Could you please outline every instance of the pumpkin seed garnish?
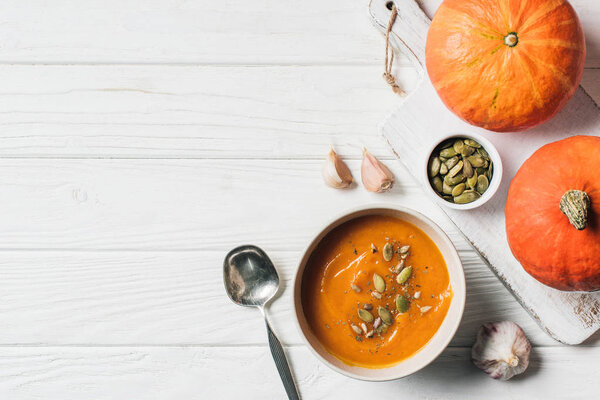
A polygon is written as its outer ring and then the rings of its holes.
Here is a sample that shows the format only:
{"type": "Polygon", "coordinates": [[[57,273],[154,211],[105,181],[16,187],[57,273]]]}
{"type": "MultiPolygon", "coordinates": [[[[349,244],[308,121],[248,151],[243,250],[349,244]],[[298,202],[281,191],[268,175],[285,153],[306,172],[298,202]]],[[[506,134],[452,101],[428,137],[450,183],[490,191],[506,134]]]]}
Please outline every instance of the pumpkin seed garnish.
{"type": "Polygon", "coordinates": [[[469,159],[464,159],[463,162],[463,174],[468,178],[472,177],[474,173],[473,167],[472,166],[468,160],[469,159]]]}
{"type": "Polygon", "coordinates": [[[361,325],[362,331],[366,334],[368,331],[368,329],[365,323],[362,323],[361,325]]]}
{"type": "Polygon", "coordinates": [[[453,147],[449,147],[449,148],[442,149],[439,154],[440,154],[440,156],[448,158],[455,156],[458,154],[453,147]]]}
{"type": "Polygon", "coordinates": [[[367,332],[365,336],[368,338],[372,338],[374,334],[374,330],[370,330],[372,331],[367,332]]]}
{"type": "Polygon", "coordinates": [[[481,145],[479,143],[472,139],[465,139],[464,142],[467,145],[476,148],[481,148],[481,145]]]}
{"type": "Polygon", "coordinates": [[[459,161],[459,157],[457,156],[456,156],[449,159],[445,162],[445,164],[448,169],[449,170],[455,166],[459,161]]]}
{"type": "Polygon", "coordinates": [[[446,176],[451,178],[455,176],[462,170],[463,166],[463,161],[461,160],[450,170],[446,176]]]}
{"type": "Polygon", "coordinates": [[[475,152],[475,148],[467,145],[465,145],[462,150],[461,153],[461,155],[463,158],[471,155],[475,152]]]}
{"type": "Polygon", "coordinates": [[[373,276],[373,280],[374,286],[377,291],[381,293],[385,292],[386,286],[384,279],[379,275],[375,273],[373,276]]]}
{"type": "Polygon", "coordinates": [[[364,309],[367,310],[372,310],[373,308],[372,304],[370,303],[365,303],[363,306],[364,309]]]}
{"type": "Polygon", "coordinates": [[[379,317],[377,317],[374,322],[373,324],[373,328],[376,329],[378,329],[380,326],[382,322],[381,318],[379,317]]]}
{"type": "Polygon", "coordinates": [[[367,323],[368,323],[372,322],[374,318],[372,314],[368,311],[363,309],[358,309],[358,315],[360,319],[367,323]]]}
{"type": "Polygon", "coordinates": [[[477,192],[481,193],[482,194],[487,190],[489,186],[489,182],[487,177],[486,175],[482,175],[478,177],[476,188],[477,192]]]}
{"type": "Polygon", "coordinates": [[[421,314],[422,313],[424,313],[428,311],[433,307],[430,306],[422,306],[424,307],[420,307],[421,314]]]}
{"type": "Polygon", "coordinates": [[[436,176],[431,180],[432,186],[438,193],[441,193],[443,190],[443,184],[442,179],[438,176],[436,176]]]}
{"type": "Polygon", "coordinates": [[[377,299],[381,299],[382,297],[381,293],[380,293],[377,291],[373,291],[372,290],[371,295],[377,299]]]}
{"type": "Polygon", "coordinates": [[[383,322],[384,323],[388,325],[392,325],[393,321],[393,317],[391,313],[385,308],[380,306],[378,309],[378,312],[379,316],[383,322]]]}
{"type": "Polygon", "coordinates": [[[464,146],[464,142],[462,140],[458,139],[454,142],[453,147],[457,154],[460,154],[464,146]]]}
{"type": "Polygon", "coordinates": [[[435,177],[439,172],[441,166],[441,162],[439,158],[438,157],[434,157],[430,162],[429,169],[429,176],[431,177],[435,177]]]}
{"type": "Polygon", "coordinates": [[[418,299],[420,297],[421,293],[422,292],[418,291],[414,293],[413,296],[414,299],[418,299]]]}
{"type": "Polygon", "coordinates": [[[402,246],[399,250],[400,255],[401,254],[405,254],[409,252],[410,248],[410,245],[404,245],[406,246],[402,246]]]}
{"type": "Polygon", "coordinates": [[[399,273],[396,279],[396,280],[398,284],[402,284],[406,282],[410,277],[412,273],[412,268],[411,266],[407,266],[399,273]]]}
{"type": "Polygon", "coordinates": [[[442,187],[442,191],[444,194],[448,194],[448,195],[452,193],[453,187],[454,186],[449,185],[445,182],[443,182],[442,187]]]}
{"type": "Polygon", "coordinates": [[[489,188],[493,173],[493,164],[488,152],[475,140],[468,138],[454,138],[445,141],[433,151],[427,168],[428,172],[429,182],[436,193],[447,201],[459,204],[465,204],[477,200],[489,188]]]}
{"type": "Polygon", "coordinates": [[[480,193],[473,190],[465,190],[463,193],[458,196],[454,197],[454,202],[457,204],[465,204],[470,203],[480,198],[481,197],[480,193]]]}
{"type": "Polygon", "coordinates": [[[404,313],[408,310],[409,306],[409,302],[408,301],[404,296],[400,295],[399,294],[396,298],[395,303],[396,303],[396,307],[399,313],[404,313]]]}
{"type": "Polygon", "coordinates": [[[468,187],[472,189],[475,189],[477,183],[478,175],[476,172],[473,172],[473,176],[469,178],[468,178],[466,182],[468,187]]]}
{"type": "Polygon", "coordinates": [[[362,334],[362,330],[357,325],[351,324],[351,329],[358,335],[362,334]]]}
{"type": "Polygon", "coordinates": [[[383,257],[385,261],[389,261],[392,259],[393,255],[393,248],[391,244],[390,243],[386,243],[383,248],[383,257]]]}
{"type": "Polygon", "coordinates": [[[453,188],[452,192],[452,196],[455,197],[459,195],[464,191],[466,187],[465,183],[460,183],[453,188]]]}
{"type": "Polygon", "coordinates": [[[353,283],[350,285],[352,289],[353,290],[357,293],[360,293],[361,292],[361,288],[355,284],[353,283]]]}

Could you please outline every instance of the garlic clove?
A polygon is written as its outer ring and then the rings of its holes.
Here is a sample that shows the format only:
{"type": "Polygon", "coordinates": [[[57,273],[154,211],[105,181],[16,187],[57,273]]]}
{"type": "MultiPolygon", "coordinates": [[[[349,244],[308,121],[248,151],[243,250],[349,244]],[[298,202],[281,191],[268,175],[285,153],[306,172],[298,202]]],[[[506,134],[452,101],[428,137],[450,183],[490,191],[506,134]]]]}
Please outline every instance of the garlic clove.
{"type": "Polygon", "coordinates": [[[353,182],[353,178],[349,169],[342,159],[337,154],[332,148],[330,151],[325,162],[322,167],[322,175],[325,182],[328,185],[335,188],[348,188],[353,182]]]}
{"type": "Polygon", "coordinates": [[[362,182],[366,189],[372,192],[383,192],[388,190],[392,187],[394,180],[394,176],[391,171],[374,156],[364,149],[361,171],[362,182]]]}
{"type": "Polygon", "coordinates": [[[520,327],[512,321],[503,321],[496,323],[488,323],[481,326],[478,333],[476,341],[472,348],[472,360],[474,364],[488,374],[491,378],[502,380],[507,380],[525,371],[528,367],[531,344],[520,327]]]}

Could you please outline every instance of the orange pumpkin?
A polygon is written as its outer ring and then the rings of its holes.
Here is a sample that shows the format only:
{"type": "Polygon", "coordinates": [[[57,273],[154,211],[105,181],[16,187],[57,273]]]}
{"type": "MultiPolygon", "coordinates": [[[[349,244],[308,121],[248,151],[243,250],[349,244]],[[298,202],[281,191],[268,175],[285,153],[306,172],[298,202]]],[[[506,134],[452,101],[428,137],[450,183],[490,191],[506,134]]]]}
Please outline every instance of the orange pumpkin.
{"type": "Polygon", "coordinates": [[[533,127],[550,119],[563,108],[576,91],[583,73],[585,54],[585,44],[583,30],[576,14],[567,0],[444,0],[435,15],[428,33],[426,48],[426,61],[429,77],[438,94],[447,107],[458,116],[471,124],[498,132],[519,131],[533,127]]]}
{"type": "Polygon", "coordinates": [[[505,211],[507,237],[511,251],[527,272],[542,283],[560,290],[577,291],[589,291],[600,290],[600,137],[590,136],[576,136],[541,147],[520,168],[510,185],[505,211]]]}

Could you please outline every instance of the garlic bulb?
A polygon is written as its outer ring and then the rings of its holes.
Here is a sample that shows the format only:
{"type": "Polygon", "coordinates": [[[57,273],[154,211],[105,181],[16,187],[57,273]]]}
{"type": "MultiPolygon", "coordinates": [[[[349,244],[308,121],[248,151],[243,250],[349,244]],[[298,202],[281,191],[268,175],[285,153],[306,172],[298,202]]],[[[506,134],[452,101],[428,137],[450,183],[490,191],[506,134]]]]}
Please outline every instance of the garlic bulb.
{"type": "Polygon", "coordinates": [[[322,175],[325,182],[328,185],[335,188],[345,188],[350,186],[353,182],[353,178],[349,169],[342,159],[337,155],[333,149],[331,149],[322,168],[322,175]]]}
{"type": "Polygon", "coordinates": [[[478,333],[476,341],[472,348],[472,360],[474,364],[488,374],[491,378],[503,380],[507,380],[518,374],[522,373],[527,369],[529,362],[529,357],[531,346],[522,329],[516,323],[509,321],[503,321],[496,323],[489,323],[482,325],[478,333]]]}
{"type": "Polygon", "coordinates": [[[383,192],[388,190],[392,187],[394,180],[394,176],[391,171],[374,156],[364,149],[361,171],[362,182],[366,189],[372,192],[383,192]]]}

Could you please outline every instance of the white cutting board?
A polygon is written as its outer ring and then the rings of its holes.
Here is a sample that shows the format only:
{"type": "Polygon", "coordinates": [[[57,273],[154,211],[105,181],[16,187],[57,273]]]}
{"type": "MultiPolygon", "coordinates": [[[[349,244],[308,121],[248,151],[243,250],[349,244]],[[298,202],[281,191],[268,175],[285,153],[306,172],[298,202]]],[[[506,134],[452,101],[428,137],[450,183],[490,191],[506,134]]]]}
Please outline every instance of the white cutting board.
{"type": "MultiPolygon", "coordinates": [[[[575,134],[600,135],[600,109],[581,86],[564,109],[552,120],[528,132],[504,134],[491,132],[465,123],[449,111],[440,100],[425,72],[425,43],[430,20],[413,0],[394,0],[399,13],[390,36],[393,47],[407,56],[420,70],[420,82],[400,106],[380,124],[381,131],[399,158],[415,178],[423,184],[422,169],[427,150],[436,140],[448,133],[463,132],[474,132],[482,134],[496,146],[503,160],[504,174],[502,183],[494,198],[477,210],[459,211],[444,207],[444,211],[479,252],[493,271],[546,332],[555,339],[566,344],[579,344],[600,328],[600,293],[570,293],[557,291],[541,284],[527,274],[511,253],[506,240],[504,210],[509,184],[521,164],[536,150],[543,145],[575,134]]],[[[369,9],[373,24],[385,33],[391,12],[386,6],[389,0],[371,0],[369,9]]]]}

